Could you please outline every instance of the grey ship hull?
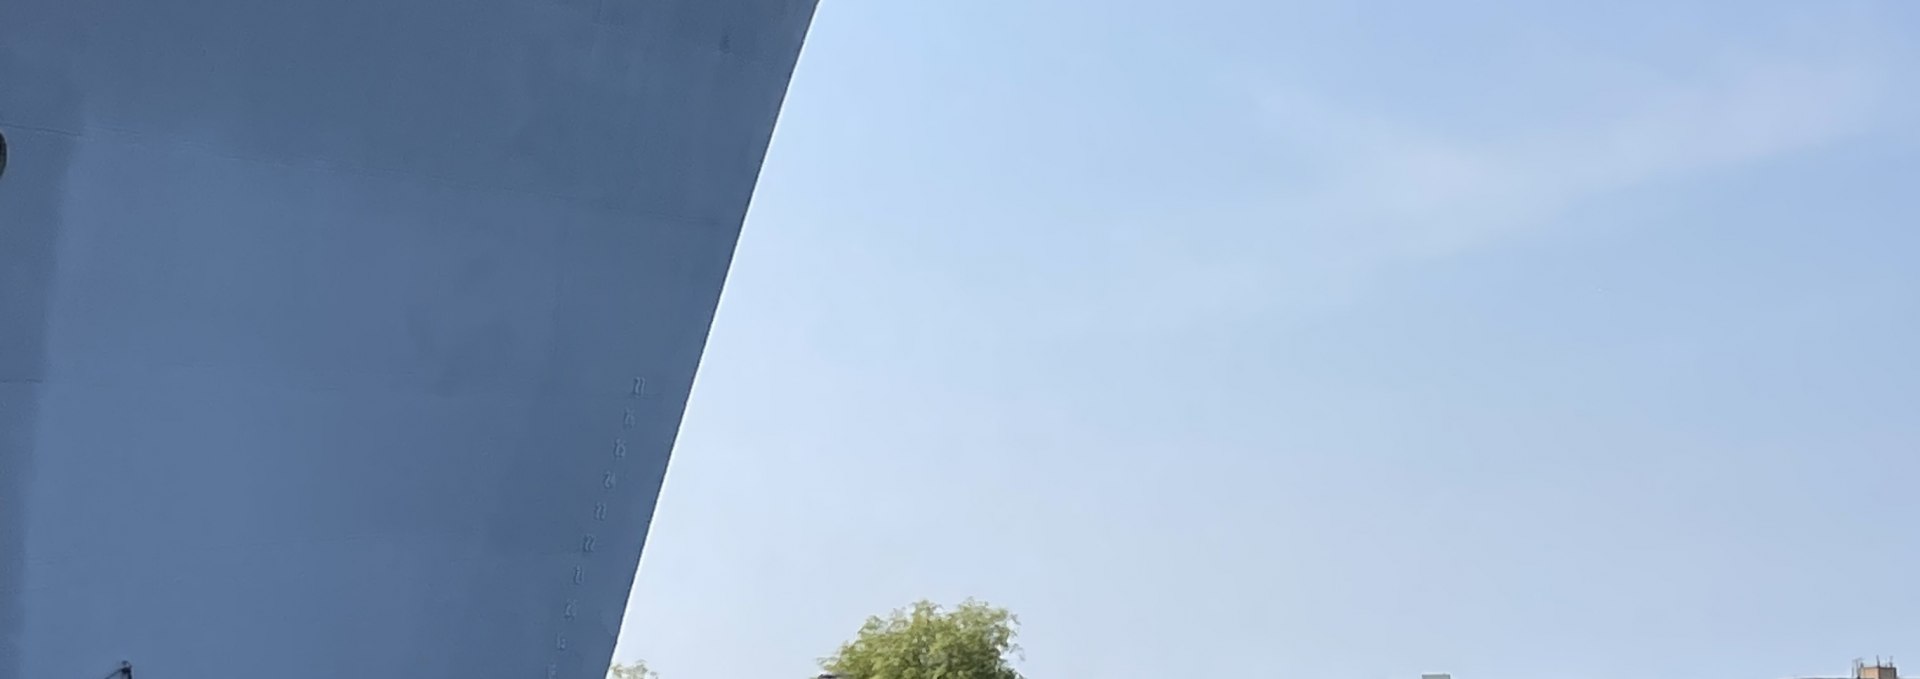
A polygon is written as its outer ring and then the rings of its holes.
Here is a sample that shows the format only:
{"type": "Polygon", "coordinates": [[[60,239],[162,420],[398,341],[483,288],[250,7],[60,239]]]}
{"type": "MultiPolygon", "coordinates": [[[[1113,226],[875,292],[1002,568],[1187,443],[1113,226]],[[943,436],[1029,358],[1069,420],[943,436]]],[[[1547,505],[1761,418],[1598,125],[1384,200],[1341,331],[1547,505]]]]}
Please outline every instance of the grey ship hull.
{"type": "Polygon", "coordinates": [[[812,0],[8,0],[0,5],[0,127],[10,150],[0,185],[0,679],[98,678],[129,661],[139,678],[596,678],[607,665],[670,451],[761,160],[814,7],[812,0]]]}

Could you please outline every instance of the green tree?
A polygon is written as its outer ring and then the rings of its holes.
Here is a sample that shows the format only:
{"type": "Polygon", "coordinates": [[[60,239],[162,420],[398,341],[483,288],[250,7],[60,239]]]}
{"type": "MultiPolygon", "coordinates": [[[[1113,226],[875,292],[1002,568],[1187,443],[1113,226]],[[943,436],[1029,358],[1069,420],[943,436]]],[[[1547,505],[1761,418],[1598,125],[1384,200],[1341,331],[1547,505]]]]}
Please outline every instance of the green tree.
{"type": "Polygon", "coordinates": [[[1010,658],[1020,651],[1014,642],[1018,619],[1006,610],[969,599],[950,611],[926,600],[866,621],[854,639],[842,645],[834,655],[820,661],[824,671],[848,679],[1022,679],[1022,675],[1010,665],[1010,658]]]}
{"type": "Polygon", "coordinates": [[[607,675],[609,679],[658,679],[658,674],[651,671],[643,661],[636,661],[631,664],[616,663],[612,664],[607,675]]]}

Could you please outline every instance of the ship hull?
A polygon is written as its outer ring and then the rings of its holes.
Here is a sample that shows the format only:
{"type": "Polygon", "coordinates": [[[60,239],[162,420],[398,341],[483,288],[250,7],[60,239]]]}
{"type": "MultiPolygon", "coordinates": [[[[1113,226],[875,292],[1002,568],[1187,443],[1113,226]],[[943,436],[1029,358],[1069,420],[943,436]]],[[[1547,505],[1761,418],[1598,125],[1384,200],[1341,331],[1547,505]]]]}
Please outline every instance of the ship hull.
{"type": "Polygon", "coordinates": [[[0,184],[0,679],[107,676],[126,661],[140,677],[589,677],[604,673],[736,238],[814,5],[810,0],[12,0],[0,5],[0,127],[9,148],[0,184]]]}

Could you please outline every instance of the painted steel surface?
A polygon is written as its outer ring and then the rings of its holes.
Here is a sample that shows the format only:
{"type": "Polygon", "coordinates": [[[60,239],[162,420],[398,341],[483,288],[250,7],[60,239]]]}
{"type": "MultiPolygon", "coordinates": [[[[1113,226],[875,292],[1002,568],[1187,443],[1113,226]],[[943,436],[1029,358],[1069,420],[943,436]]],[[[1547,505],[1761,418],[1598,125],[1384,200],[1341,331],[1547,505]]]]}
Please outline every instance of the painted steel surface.
{"type": "Polygon", "coordinates": [[[273,676],[280,678],[598,678],[609,659],[655,500],[749,197],[814,6],[812,0],[6,0],[0,3],[0,127],[8,146],[0,185],[0,679],[97,679],[128,661],[141,679],[273,676]]]}

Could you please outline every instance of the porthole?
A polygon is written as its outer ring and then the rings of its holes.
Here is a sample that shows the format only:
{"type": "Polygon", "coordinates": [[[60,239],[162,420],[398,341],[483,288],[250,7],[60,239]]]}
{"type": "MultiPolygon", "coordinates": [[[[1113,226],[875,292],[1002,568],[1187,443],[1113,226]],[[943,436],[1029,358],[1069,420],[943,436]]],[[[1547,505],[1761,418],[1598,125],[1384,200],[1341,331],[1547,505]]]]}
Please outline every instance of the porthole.
{"type": "Polygon", "coordinates": [[[4,176],[7,164],[8,151],[7,144],[4,132],[0,132],[0,177],[4,176]]]}

